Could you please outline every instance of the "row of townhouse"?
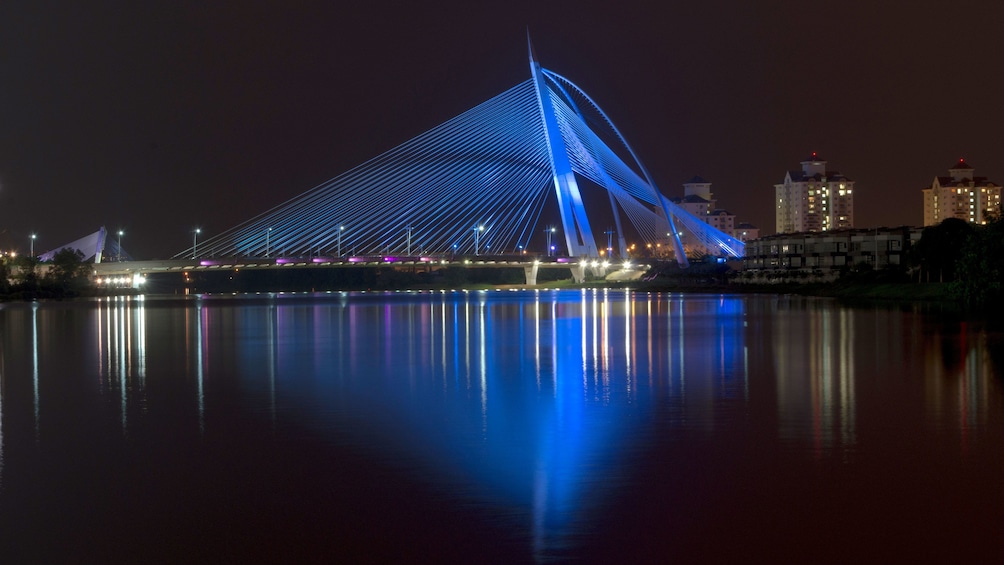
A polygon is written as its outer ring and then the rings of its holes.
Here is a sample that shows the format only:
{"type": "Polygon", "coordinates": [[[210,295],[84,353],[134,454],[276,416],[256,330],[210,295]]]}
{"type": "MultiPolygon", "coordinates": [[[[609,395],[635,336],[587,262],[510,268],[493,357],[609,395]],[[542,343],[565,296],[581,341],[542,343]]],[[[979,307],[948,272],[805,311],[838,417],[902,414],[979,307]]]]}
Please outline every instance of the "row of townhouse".
{"type": "Polygon", "coordinates": [[[836,269],[861,263],[870,264],[874,269],[907,264],[906,255],[911,247],[920,239],[923,228],[913,227],[850,229],[820,232],[786,233],[763,237],[746,243],[746,255],[743,261],[744,268],[750,270],[802,269],[812,270],[836,269]]]}

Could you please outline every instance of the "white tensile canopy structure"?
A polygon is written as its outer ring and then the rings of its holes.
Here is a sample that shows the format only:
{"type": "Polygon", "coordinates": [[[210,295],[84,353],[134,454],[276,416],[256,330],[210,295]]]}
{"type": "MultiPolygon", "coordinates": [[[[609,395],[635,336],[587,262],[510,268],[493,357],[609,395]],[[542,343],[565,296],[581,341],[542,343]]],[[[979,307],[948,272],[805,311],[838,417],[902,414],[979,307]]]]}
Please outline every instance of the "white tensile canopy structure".
{"type": "Polygon", "coordinates": [[[118,242],[113,239],[108,241],[106,228],[102,226],[96,232],[74,241],[57,247],[38,256],[41,262],[51,261],[57,252],[69,248],[79,251],[82,255],[85,261],[93,259],[95,263],[100,263],[107,244],[109,246],[107,250],[113,258],[122,259],[130,259],[129,255],[123,250],[119,248],[118,242]]]}

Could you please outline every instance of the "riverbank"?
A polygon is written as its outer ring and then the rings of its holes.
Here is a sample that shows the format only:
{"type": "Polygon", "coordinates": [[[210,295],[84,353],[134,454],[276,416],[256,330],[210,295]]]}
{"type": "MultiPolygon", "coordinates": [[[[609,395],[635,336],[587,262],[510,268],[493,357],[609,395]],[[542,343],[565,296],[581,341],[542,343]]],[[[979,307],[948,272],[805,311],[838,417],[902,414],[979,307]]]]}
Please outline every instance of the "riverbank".
{"type": "Polygon", "coordinates": [[[512,281],[510,276],[499,280],[399,280],[373,286],[358,284],[310,287],[296,286],[287,289],[281,285],[269,288],[236,288],[224,286],[195,289],[171,288],[155,284],[142,289],[126,288],[98,288],[84,289],[78,293],[58,295],[46,292],[25,293],[21,292],[0,297],[4,301],[59,299],[119,296],[135,296],[140,294],[174,296],[185,294],[241,294],[249,292],[374,291],[390,291],[401,290],[424,291],[522,289],[532,290],[613,288],[647,292],[692,293],[699,294],[772,294],[829,297],[844,299],[885,300],[893,301],[958,303],[951,294],[947,283],[869,282],[795,283],[756,284],[728,282],[719,277],[700,278],[684,277],[661,277],[647,281],[606,281],[602,279],[591,279],[578,284],[571,279],[557,279],[530,286],[512,281]]]}

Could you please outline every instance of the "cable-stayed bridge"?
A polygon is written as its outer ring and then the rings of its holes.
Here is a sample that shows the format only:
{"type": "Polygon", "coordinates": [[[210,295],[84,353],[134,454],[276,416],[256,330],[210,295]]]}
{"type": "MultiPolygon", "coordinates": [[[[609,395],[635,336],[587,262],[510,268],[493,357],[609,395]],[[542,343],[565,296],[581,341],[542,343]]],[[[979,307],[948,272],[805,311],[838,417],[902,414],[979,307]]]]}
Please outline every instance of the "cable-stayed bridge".
{"type": "Polygon", "coordinates": [[[742,257],[745,245],[667,200],[612,121],[584,91],[567,79],[540,66],[530,45],[530,78],[471,109],[301,195],[221,233],[198,240],[174,258],[212,258],[333,257],[388,254],[417,255],[476,255],[518,254],[532,248],[543,249],[542,239],[568,257],[596,258],[602,254],[627,256],[627,237],[636,237],[643,241],[670,241],[678,263],[688,264],[680,236],[684,231],[695,241],[723,256],[742,257]],[[560,218],[560,232],[541,223],[542,212],[556,209],[560,218]],[[604,221],[602,233],[593,229],[604,221]]]}

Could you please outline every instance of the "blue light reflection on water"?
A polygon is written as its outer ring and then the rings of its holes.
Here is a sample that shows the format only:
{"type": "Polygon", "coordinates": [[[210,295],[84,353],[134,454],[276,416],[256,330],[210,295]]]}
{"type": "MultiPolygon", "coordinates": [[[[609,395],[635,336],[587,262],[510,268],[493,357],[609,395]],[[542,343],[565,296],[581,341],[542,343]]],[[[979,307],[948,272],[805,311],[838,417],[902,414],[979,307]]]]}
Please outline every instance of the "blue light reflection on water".
{"type": "MultiPolygon", "coordinates": [[[[664,295],[635,296],[622,291],[518,293],[477,292],[430,295],[354,295],[331,301],[302,302],[282,299],[240,310],[239,366],[245,386],[262,395],[267,382],[270,411],[279,403],[283,417],[326,432],[333,440],[373,450],[375,456],[419,465],[428,480],[447,484],[451,496],[507,509],[507,519],[529,530],[535,550],[543,555],[563,546],[575,520],[584,520],[616,486],[609,483],[638,422],[650,418],[650,406],[665,391],[676,398],[680,425],[711,426],[704,408],[717,396],[743,397],[747,384],[743,354],[743,299],[734,297],[684,298],[664,295]]],[[[204,321],[211,334],[214,313],[204,321]]]]}
{"type": "MultiPolygon", "coordinates": [[[[993,352],[999,336],[952,320],[934,322],[916,311],[841,308],[831,301],[783,297],[641,294],[619,291],[584,291],[355,294],[242,298],[207,297],[161,304],[154,300],[103,300],[96,303],[0,306],[0,498],[9,502],[13,491],[74,483],[60,475],[60,465],[78,468],[80,446],[59,453],[83,434],[106,454],[157,441],[198,454],[186,442],[261,446],[263,458],[274,443],[295,445],[303,430],[360,451],[426,485],[457,506],[491,514],[500,534],[516,537],[536,559],[579,555],[584,542],[612,525],[605,514],[625,493],[643,491],[654,501],[674,501],[653,523],[675,545],[714,537],[725,523],[768,539],[786,528],[762,527],[764,500],[806,503],[800,493],[835,489],[813,504],[838,516],[859,492],[897,493],[898,478],[875,462],[922,454],[949,478],[943,498],[980,510],[988,500],[969,461],[996,461],[1003,409],[993,352]],[[253,421],[267,422],[267,435],[242,430],[253,421]],[[107,438],[100,422],[110,414],[117,437],[107,438]],[[662,525],[687,524],[686,537],[662,525]],[[903,443],[903,429],[926,441],[903,443]],[[824,469],[805,468],[805,455],[824,469]],[[715,516],[707,525],[691,516],[715,516]],[[239,428],[246,438],[227,437],[239,428]],[[28,465],[40,453],[39,468],[28,465]]],[[[935,516],[914,512],[897,515],[898,523],[944,528],[935,516]]],[[[135,477],[175,497],[186,496],[185,488],[143,477],[143,461],[135,477]]],[[[90,495],[70,491],[89,509],[109,492],[90,495]]],[[[4,526],[21,518],[9,503],[0,510],[4,526]]],[[[867,524],[875,509],[863,503],[852,512],[867,524]]],[[[788,529],[809,528],[796,512],[786,522],[788,529]]],[[[101,468],[120,463],[120,456],[97,462],[101,468]]]]}

